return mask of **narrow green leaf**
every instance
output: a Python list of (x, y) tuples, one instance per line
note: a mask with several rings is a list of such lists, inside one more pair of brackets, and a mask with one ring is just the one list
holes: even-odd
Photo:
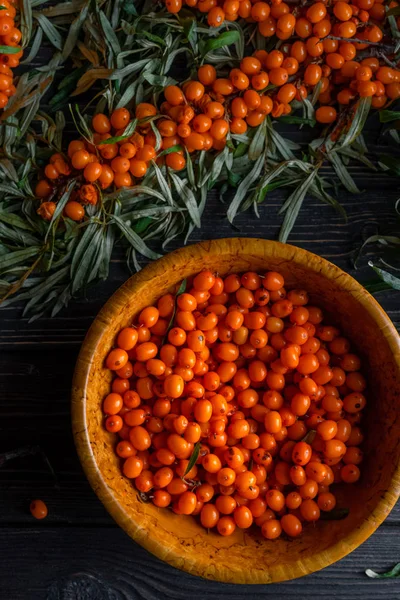
[(232, 200), (227, 212), (227, 216), (230, 223), (232, 223), (247, 192), (251, 185), (258, 182), (257, 181), (264, 165), (265, 157), (264, 153), (259, 156), (252, 169), (240, 184), (233, 199)]
[(339, 146), (342, 148), (351, 145), (357, 137), (361, 134), (370, 111), (372, 99), (371, 97), (364, 97), (359, 100), (357, 108), (352, 120), (351, 125), (347, 133), (339, 142)]
[(0, 221), (1, 221), (10, 225), (24, 230), (33, 231), (32, 227), (25, 219), (21, 218), (18, 214), (12, 213), (3, 212), (0, 207)]
[(197, 186), (196, 187), (196, 183), (195, 176), (191, 156), (186, 147), (185, 146), (186, 160), (186, 170), (188, 178), (188, 180), (192, 188), (195, 190)]
[(41, 28), (48, 39), (54, 47), (61, 51), (63, 47), (63, 40), (61, 35), (50, 20), (42, 14), (35, 12), (34, 15), (39, 24), (40, 28)]
[[(372, 261), (369, 261), (368, 263), (382, 280), (385, 283), (395, 290), (400, 290), (400, 278), (396, 277), (390, 273), (374, 265)], [(1, 259), (0, 262), (1, 264)]]
[(279, 118), (279, 122), (282, 123), (282, 122), (288, 124), (303, 124), (311, 126), (309, 127), (314, 127), (316, 123), (316, 120), (297, 116), (283, 116)]
[(199, 456), (201, 446), (201, 442), (199, 440), (195, 445), (194, 447), (191, 455), (186, 469), (183, 478), (188, 474), (195, 465)]
[(117, 36), (115, 32), (103, 11), (99, 11), (99, 16), (102, 29), (104, 33), (106, 43), (109, 48), (114, 55), (118, 55), (121, 51), (121, 48)]
[(129, 243), (141, 254), (146, 257), (150, 259), (155, 259), (160, 258), (160, 254), (156, 253), (149, 248), (148, 247), (140, 236), (130, 227), (126, 224), (122, 218), (114, 215), (111, 220), (116, 223), (123, 234)]
[(331, 151), (327, 155), (328, 160), (332, 163), (335, 171), (343, 185), (352, 193), (360, 193), (360, 191), (356, 185), (353, 179), (345, 166), (339, 156), (336, 152)]
[(31, 41), (33, 20), (32, 13), (32, 8), (30, 0), (22, 0), (21, 7), (21, 23), (22, 43), (22, 47), (26, 48)]
[(172, 206), (174, 203), (170, 187), (161, 170), (158, 166), (154, 160), (153, 162), (153, 166), (160, 189), (162, 196), (163, 200), (168, 202)]
[(27, 260), (35, 256), (37, 257), (40, 253), (41, 247), (39, 246), (31, 246), (31, 247), (16, 251), (0, 256), (0, 272), (3, 272), (10, 268)]
[(308, 176), (301, 185), (297, 187), (286, 202), (287, 206), (285, 216), (279, 235), (279, 241), (286, 242), (292, 230), (307, 192), (312, 183), (317, 175), (318, 172), (315, 168)]
[(400, 176), (400, 159), (394, 156), (384, 155), (379, 157), (379, 163), (383, 164), (385, 166), (392, 171), (395, 175)]
[(20, 48), (18, 47), (14, 47), (10, 46), (0, 45), (0, 53), (3, 54), (15, 54), (19, 52), (20, 50)]
[(179, 176), (174, 173), (171, 173), (170, 176), (173, 183), (177, 192), (183, 201), (188, 210), (190, 216), (193, 222), (197, 227), (201, 228), (201, 219), (198, 206), (194, 195), (192, 191), (183, 179), (182, 181)]
[(87, 19), (89, 7), (91, 3), (91, 0), (87, 0), (76, 19), (72, 23), (67, 36), (62, 53), (62, 57), (64, 61), (68, 58), (71, 53), (76, 47), (80, 31), (83, 25)]
[(202, 53), (204, 57), (208, 52), (233, 44), (240, 39), (240, 35), (238, 31), (226, 31), (218, 36), (218, 37), (213, 39), (209, 39), (206, 43)]
[(183, 147), (180, 145), (176, 145), (162, 151), (158, 153), (158, 157), (164, 156), (173, 153), (178, 152), (183, 150)]
[(229, 149), (225, 146), (224, 150), (215, 156), (212, 163), (211, 169), (204, 169), (203, 176), (199, 179), (198, 184), (199, 189), (206, 184), (208, 180), (215, 182), (218, 178), (225, 163), (229, 152)]
[(133, 134), (135, 132), (138, 120), (136, 119), (135, 119), (129, 123), (122, 134), (122, 135), (109, 138), (105, 140), (99, 142), (98, 145), (107, 145), (114, 144), (118, 142), (122, 141), (131, 137)]
[(267, 122), (265, 119), (261, 124), (256, 130), (255, 134), (250, 144), (248, 151), (248, 155), (249, 159), (254, 161), (258, 159), (263, 152), (266, 144), (267, 126)]
[[(379, 110), (379, 119), (381, 123), (386, 123), (391, 122), (396, 120), (400, 120), (400, 111), (383, 110)], [(400, 7), (396, 7), (399, 8), (400, 10)]]
[(151, 121), (150, 125), (152, 130), (154, 134), (156, 139), (156, 143), (155, 150), (158, 152), (161, 147), (162, 143), (162, 137), (159, 130), (157, 128), (154, 121)]

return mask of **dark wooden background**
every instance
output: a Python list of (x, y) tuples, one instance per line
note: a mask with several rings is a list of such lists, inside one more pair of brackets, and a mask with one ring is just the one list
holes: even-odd
[[(70, 424), (70, 389), (75, 360), (88, 327), (103, 304), (128, 276), (123, 252), (117, 250), (113, 257), (109, 280), (90, 291), (87, 298), (72, 303), (62, 314), (51, 320), (41, 319), (31, 324), (21, 316), (21, 310), (13, 307), (0, 309), (0, 454), (26, 445), (41, 446), (56, 473), (56, 482), (40, 453), (10, 461), (0, 469), (0, 600), (156, 600), (198, 597), (222, 600), (259, 599), (276, 596), (283, 600), (332, 598), (343, 600), (383, 598), (390, 600), (400, 599), (400, 582), (395, 580), (373, 581), (364, 575), (365, 568), (385, 570), (400, 560), (400, 507), (396, 508), (374, 535), (351, 555), (321, 572), (292, 582), (267, 586), (239, 586), (216, 583), (193, 577), (169, 567), (135, 544), (111, 519), (85, 479), (74, 448)], [(354, 254), (364, 238), (371, 233), (395, 231), (399, 224), (394, 208), (398, 195), (396, 180), (381, 173), (371, 173), (363, 166), (353, 166), (349, 169), (363, 193), (355, 196), (340, 191), (339, 198), (349, 214), (347, 223), (330, 207), (307, 198), (289, 242), (324, 256), (363, 282), (373, 278), (365, 254), (357, 271), (353, 267)], [(210, 197), (203, 219), (202, 229), (193, 233), (190, 242), (222, 237), (243, 236), (276, 239), (281, 221), (277, 214), (283, 198), (280, 192), (274, 192), (260, 209), (260, 220), (250, 213), (240, 215), (232, 228), (225, 218), (226, 207), (215, 197)], [(382, 292), (376, 296), (397, 327), (400, 327), (400, 292)], [(29, 502), (35, 498), (42, 498), (49, 506), (49, 516), (43, 521), (37, 521), (29, 514)], [(374, 127), (367, 136), (373, 153), (388, 152)], [(177, 240), (174, 247), (181, 245), (183, 240)]]

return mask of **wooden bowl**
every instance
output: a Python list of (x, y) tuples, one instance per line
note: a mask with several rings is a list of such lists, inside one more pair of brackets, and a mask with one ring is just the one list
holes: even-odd
[[(203, 577), (224, 582), (257, 584), (282, 581), (306, 575), (329, 565), (351, 552), (372, 534), (390, 512), (400, 494), (400, 349), (399, 338), (391, 321), (376, 301), (351, 277), (329, 262), (300, 248), (257, 239), (234, 238), (211, 241), (185, 247), (154, 262), (132, 277), (112, 296), (94, 321), (85, 339), (77, 362), (73, 384), (72, 407), (73, 430), (80, 459), (91, 485), (113, 518), (139, 544), (172, 566)], [(137, 313), (146, 306), (153, 303), (163, 294), (176, 288), (176, 283), (206, 267), (223, 275), (232, 272), (277, 270), (283, 274), (288, 287), (307, 288), (313, 302), (324, 308), (352, 341), (363, 358), (364, 369), (369, 381), (368, 406), (364, 426), (367, 433), (364, 447), (365, 455), (360, 482), (338, 490), (339, 506), (348, 508), (351, 512), (344, 520), (320, 521), (314, 526), (308, 525), (298, 539), (267, 541), (256, 531), (237, 530), (233, 536), (226, 538), (202, 528), (195, 518), (175, 515), (171, 511), (140, 502), (131, 481), (121, 475), (119, 460), (113, 450), (117, 438), (103, 427), (102, 400), (109, 391), (111, 373), (104, 368), (104, 360), (121, 328), (130, 324)]]

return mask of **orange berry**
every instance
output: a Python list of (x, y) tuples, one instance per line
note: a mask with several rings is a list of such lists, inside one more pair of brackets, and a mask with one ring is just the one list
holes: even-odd
[(111, 125), (110, 121), (106, 115), (99, 113), (93, 117), (92, 122), (92, 126), (94, 131), (101, 134), (108, 133), (111, 131)]
[(144, 177), (147, 171), (147, 166), (146, 162), (138, 160), (137, 158), (134, 158), (130, 160), (130, 166), (129, 170), (131, 174), (135, 177), (139, 178)]
[(85, 213), (84, 207), (78, 202), (72, 200), (68, 202), (67, 203), (64, 208), (64, 214), (69, 218), (75, 221), (79, 221), (80, 220), (84, 217)]
[(328, 124), (329, 124), (335, 121), (337, 117), (337, 112), (335, 108), (330, 106), (322, 106), (324, 107), (319, 107), (316, 111), (315, 116), (317, 121), (321, 123)]
[(259, 1), (254, 4), (253, 5), (251, 11), (251, 16), (253, 20), (257, 22), (261, 22), (266, 21), (270, 14), (270, 6), (265, 2)]
[(213, 6), (211, 9), (208, 13), (207, 18), (207, 22), (210, 27), (218, 27), (224, 23), (225, 19), (225, 13), (223, 9), (219, 7)]
[(92, 162), (92, 163), (87, 164), (84, 170), (83, 174), (86, 181), (93, 182), (97, 180), (100, 176), (102, 172), (102, 166), (100, 163), (96, 162)]

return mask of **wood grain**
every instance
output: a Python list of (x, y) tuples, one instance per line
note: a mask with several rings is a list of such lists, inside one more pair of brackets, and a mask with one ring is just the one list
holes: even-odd
[(381, 572), (392, 566), (399, 551), (398, 529), (383, 526), (367, 541), (350, 555), (323, 571), (291, 582), (277, 584), (244, 586), (217, 583), (188, 575), (169, 566), (133, 543), (121, 529), (78, 528), (46, 526), (43, 522), (31, 528), (0, 529), (0, 548), (8, 548), (1, 558), (0, 580), (1, 598), (7, 600), (186, 600), (190, 598), (200, 598), (208, 600), (263, 600), (267, 598), (283, 600), (328, 600), (364, 600), (368, 598), (378, 600), (398, 600), (400, 596), (398, 580), (370, 580), (363, 574), (367, 567)]
[[(267, 583), (295, 578), (322, 568), (344, 556), (371, 535), (391, 510), (400, 493), (400, 416), (396, 410), (400, 387), (400, 342), (396, 331), (379, 304), (353, 279), (335, 266), (317, 256), (295, 247), (256, 239), (234, 238), (207, 242), (181, 249), (148, 266), (118, 290), (101, 311), (91, 327), (80, 352), (74, 377), (72, 400), (73, 429), (79, 455), (91, 485), (116, 521), (139, 543), (173, 566), (210, 579), (238, 583)], [(119, 461), (112, 451), (114, 437), (102, 428), (101, 402), (109, 389), (111, 374), (104, 366), (104, 361), (120, 328), (129, 325), (139, 311), (175, 286), (183, 279), (197, 272), (201, 267), (224, 274), (229, 272), (279, 270), (284, 276), (288, 287), (306, 286), (312, 302), (323, 307), (345, 331), (367, 361), (371, 404), (367, 420), (368, 436), (365, 447), (366, 457), (362, 480), (355, 487), (345, 486), (339, 493), (342, 504), (350, 509), (350, 516), (341, 522), (317, 523), (318, 535), (309, 527), (298, 539), (266, 542), (258, 533), (237, 531), (228, 539), (205, 531), (194, 519), (182, 517), (138, 501), (135, 491), (128, 480), (121, 476)]]

